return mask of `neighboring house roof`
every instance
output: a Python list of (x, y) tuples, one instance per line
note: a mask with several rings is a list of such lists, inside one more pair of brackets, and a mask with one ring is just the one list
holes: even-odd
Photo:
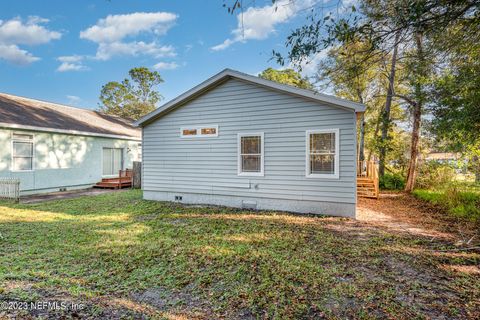
[(0, 127), (39, 131), (54, 132), (78, 135), (95, 136), (136, 140), (141, 140), (141, 131), (132, 125), (132, 121), (116, 116), (108, 115), (97, 111), (78, 108), (11, 95), (10, 94), (0, 93)]
[(362, 104), (350, 101), (333, 96), (314, 92), (310, 90), (302, 89), (292, 86), (283, 84), (247, 74), (230, 69), (226, 69), (217, 74), (165, 104), (159, 108), (136, 121), (134, 125), (140, 126), (150, 122), (166, 114), (177, 107), (197, 97), (205, 92), (230, 79), (237, 79), (289, 94), (306, 98), (318, 102), (330, 104), (338, 107), (352, 110), (356, 112), (364, 112), (366, 107)]
[(438, 152), (431, 152), (425, 156), (425, 160), (456, 160), (460, 158), (462, 156), (458, 153)]

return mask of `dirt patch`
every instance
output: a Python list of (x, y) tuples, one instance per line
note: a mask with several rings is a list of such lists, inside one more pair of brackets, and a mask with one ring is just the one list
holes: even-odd
[(432, 240), (441, 240), (455, 243), (458, 245), (475, 245), (480, 243), (480, 230), (473, 224), (457, 219), (426, 203), (406, 193), (381, 193), (379, 200), (373, 199), (359, 198), (357, 209), (357, 220), (367, 224), (389, 229), (390, 230), (409, 233), (415, 235), (428, 237)]
[(165, 287), (151, 288), (142, 292), (133, 293), (131, 296), (131, 300), (154, 308), (159, 311), (164, 312), (168, 312), (172, 314), (179, 314), (188, 315), (188, 319), (207, 319), (214, 318), (237, 319), (247, 320), (256, 319), (250, 310), (244, 309), (238, 310), (234, 312), (225, 312), (220, 313), (214, 310), (210, 302), (204, 298), (195, 293), (194, 287), (192, 285), (188, 285), (180, 290), (171, 290)]
[(107, 193), (116, 192), (121, 192), (129, 189), (120, 190), (100, 189), (88, 188), (90, 189), (73, 190), (69, 191), (57, 192), (42, 194), (26, 196), (22, 196), (20, 199), (20, 203), (27, 204), (41, 203), (47, 201), (67, 199), (76, 198), (84, 196), (92, 196), (99, 195)]

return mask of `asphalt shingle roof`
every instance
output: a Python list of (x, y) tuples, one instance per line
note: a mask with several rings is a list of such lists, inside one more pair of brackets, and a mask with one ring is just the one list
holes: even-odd
[(38, 127), (52, 130), (64, 130), (89, 133), (90, 134), (127, 136), (138, 139), (141, 138), (141, 130), (132, 125), (133, 121), (119, 117), (105, 114), (101, 112), (73, 107), (21, 97), (4, 93), (0, 93), (0, 126), (13, 125)]

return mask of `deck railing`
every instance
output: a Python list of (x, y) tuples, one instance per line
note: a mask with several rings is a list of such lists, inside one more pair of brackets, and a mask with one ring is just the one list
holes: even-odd
[(17, 202), (19, 202), (20, 196), (20, 180), (18, 179), (6, 178), (0, 178), (0, 198), (3, 199), (12, 199), (16, 201)]
[(375, 192), (378, 196), (379, 192), (379, 179), (378, 166), (375, 161), (358, 161), (357, 164), (357, 178), (364, 178), (372, 180), (374, 184), (375, 188)]

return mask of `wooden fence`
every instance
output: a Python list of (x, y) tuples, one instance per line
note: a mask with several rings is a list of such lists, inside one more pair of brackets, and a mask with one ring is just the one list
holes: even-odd
[(132, 187), (135, 188), (141, 188), (141, 178), (142, 180), (141, 174), (142, 162), (136, 161), (134, 161), (133, 164), (133, 180)]
[(0, 198), (7, 199), (13, 199), (17, 202), (19, 201), (20, 197), (20, 181), (19, 179), (7, 178), (0, 178)]

